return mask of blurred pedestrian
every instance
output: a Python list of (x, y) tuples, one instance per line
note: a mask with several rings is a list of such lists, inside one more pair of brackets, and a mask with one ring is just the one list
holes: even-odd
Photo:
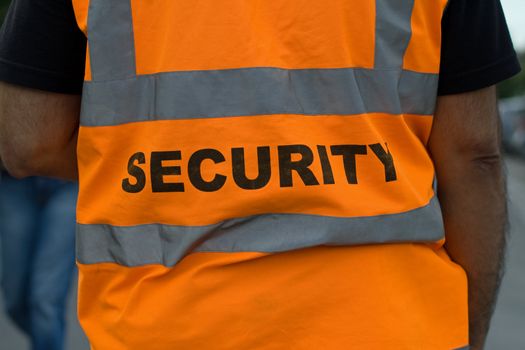
[(6, 310), (10, 318), (30, 339), (33, 350), (60, 350), (64, 348), (65, 319), (65, 308), (67, 292), (71, 282), (74, 270), (74, 239), (77, 187), (75, 183), (59, 180), (37, 177), (31, 177), (19, 180), (12, 177), (3, 171), (0, 183), (0, 220), (2, 292)]

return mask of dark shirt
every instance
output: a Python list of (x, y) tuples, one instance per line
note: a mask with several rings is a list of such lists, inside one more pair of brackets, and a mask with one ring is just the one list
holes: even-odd
[[(85, 62), (86, 38), (78, 28), (76, 23), (71, 0), (13, 0), (0, 34), (0, 80), (18, 85), (55, 92), (77, 94), (81, 93)], [(439, 95), (460, 93), (480, 89), (494, 84), (506, 79), (519, 72), (520, 68), (510, 37), (500, 2), (500, 0), (450, 0), (442, 21), (442, 58), (439, 89)]]

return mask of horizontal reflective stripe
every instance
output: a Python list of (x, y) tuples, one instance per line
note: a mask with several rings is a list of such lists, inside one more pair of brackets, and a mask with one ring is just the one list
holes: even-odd
[(231, 70), (183, 71), (139, 76), (130, 79), (99, 82), (84, 82), (81, 122), (82, 126), (104, 126), (151, 120), (161, 120), (285, 114), (314, 115), (353, 115), (369, 113), (432, 115), (435, 107), (438, 81), (438, 75), (398, 70), (342, 69), (316, 69), (292, 70), (273, 68), (248, 68)]
[(351, 245), (402, 242), (434, 242), (443, 238), (444, 232), (440, 207), (435, 196), (428, 205), (408, 212), (370, 217), (361, 217), (345, 218), (295, 214), (269, 214), (229, 220), (218, 224), (205, 226), (180, 226), (153, 224), (126, 227), (118, 226), (77, 224), (77, 260), (84, 264), (105, 263), (115, 263), (126, 266), (137, 266), (149, 264), (160, 264), (166, 266), (173, 266), (186, 255), (192, 252), (280, 252), (322, 245)]

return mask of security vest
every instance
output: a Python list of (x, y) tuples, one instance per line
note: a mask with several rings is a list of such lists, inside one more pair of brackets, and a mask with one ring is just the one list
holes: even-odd
[(156, 349), (459, 349), (468, 345), (466, 273), (449, 259), (443, 247), (444, 226), (436, 193), (434, 167), (426, 147), (432, 125), (440, 63), (441, 19), (447, 0), (73, 0), (77, 23), (89, 38), (78, 144), (80, 191), (77, 215), (77, 257), (80, 274), (79, 295), (79, 318), (94, 350)]

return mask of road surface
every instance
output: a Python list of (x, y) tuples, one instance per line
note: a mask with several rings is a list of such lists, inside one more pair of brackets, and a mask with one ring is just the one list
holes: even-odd
[[(511, 229), (507, 265), (507, 272), (504, 279), (499, 299), (488, 340), (486, 350), (525, 349), (525, 218), (525, 162), (514, 158), (508, 158), (507, 163), (509, 178), (508, 182), (510, 202), (509, 206)], [(74, 290), (70, 295), (68, 318), (67, 350), (88, 350), (89, 346), (75, 317), (75, 309), (76, 303)], [(0, 311), (0, 350), (23, 350), (28, 349), (28, 342), (12, 325)], [(0, 308), (2, 308), (2, 302), (0, 298)]]

